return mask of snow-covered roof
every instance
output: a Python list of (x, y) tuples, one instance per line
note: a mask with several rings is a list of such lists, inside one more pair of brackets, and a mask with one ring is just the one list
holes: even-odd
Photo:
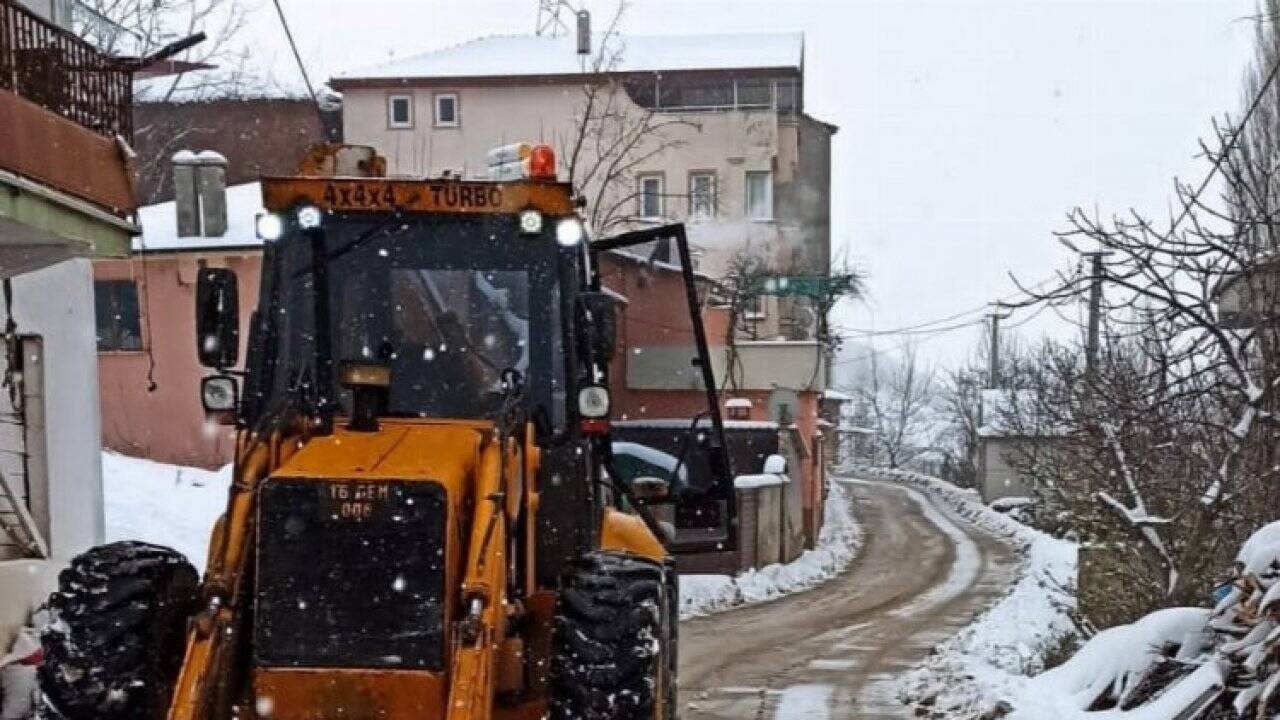
[(747, 398), (731, 398), (726, 400), (724, 404), (726, 408), (749, 409), (753, 407), (753, 404), (751, 400)]
[[(554, 37), (523, 35), (509, 35), (480, 38), (457, 45), (379, 64), (338, 73), (332, 81), (339, 88), (344, 81), (413, 78), (464, 78), (512, 76), (578, 75), (583, 72), (583, 61), (576, 51), (576, 38), (571, 36)], [(738, 34), (665, 35), (632, 35), (619, 37), (620, 57), (613, 70), (617, 72), (639, 72), (689, 70), (726, 70), (756, 68), (800, 68), (803, 60), (803, 33), (744, 33)]]
[(849, 402), (855, 400), (852, 396), (846, 393), (833, 389), (825, 389), (822, 396), (824, 400), (829, 400), (839, 402)]
[(228, 228), (224, 235), (216, 237), (178, 237), (175, 200), (140, 207), (138, 213), (143, 235), (133, 238), (133, 251), (138, 252), (159, 252), (192, 251), (233, 248), (259, 248), (262, 244), (255, 231), (255, 217), (264, 212), (260, 182), (256, 181), (227, 187)]
[(767, 487), (780, 486), (789, 483), (789, 477), (779, 474), (757, 474), (739, 475), (734, 478), (734, 485), (736, 489), (753, 489)]

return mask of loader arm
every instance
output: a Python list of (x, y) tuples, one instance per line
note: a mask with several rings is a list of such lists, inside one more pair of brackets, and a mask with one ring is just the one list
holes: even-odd
[(475, 489), (475, 513), (471, 530), (461, 590), (463, 616), (455, 626), (448, 698), (448, 720), (486, 720), (492, 716), (498, 647), (505, 635), (507, 616), (508, 562), (507, 551), (512, 518), (509, 514), (507, 499), (520, 492), (523, 474), (520, 470), (514, 440), (508, 440), (505, 449), (495, 433), (495, 439), (487, 444), (482, 454)]
[(186, 649), (167, 720), (211, 720), (229, 715), (235, 699), (234, 668), (243, 633), (238, 625), (243, 616), (241, 604), (248, 601), (249, 562), (254, 550), (254, 526), (259, 485), (264, 478), (293, 454), (298, 444), (284, 441), (283, 433), (275, 432), (266, 438), (243, 431), (237, 441), (236, 471), (224, 517), (218, 524), (210, 549), (203, 601), (204, 606), (190, 624)]

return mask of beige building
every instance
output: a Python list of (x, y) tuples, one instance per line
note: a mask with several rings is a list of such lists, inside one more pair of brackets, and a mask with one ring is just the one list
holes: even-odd
[[(526, 36), (491, 37), (339, 75), (330, 84), (342, 93), (345, 142), (371, 145), (387, 156), (391, 173), (419, 176), (486, 177), (486, 152), (498, 145), (521, 141), (548, 143), (557, 149), (561, 178), (569, 177), (571, 163), (598, 234), (665, 222), (686, 221), (701, 270), (722, 278), (744, 254), (761, 259), (774, 271), (792, 274), (827, 274), (830, 266), (830, 140), (837, 128), (804, 114), (804, 46), (801, 34), (617, 37), (589, 55), (578, 55), (575, 39)], [(816, 317), (801, 302), (766, 299), (747, 313), (744, 336), (758, 340), (809, 340)], [(811, 344), (795, 374), (808, 386), (812, 379)], [(757, 353), (776, 359), (780, 349), (769, 345)], [(632, 147), (628, 153), (609, 153), (620, 144)], [(581, 147), (577, 163), (572, 163), (573, 147)]]

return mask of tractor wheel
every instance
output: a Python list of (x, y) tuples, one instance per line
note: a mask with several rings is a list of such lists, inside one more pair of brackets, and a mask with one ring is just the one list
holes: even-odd
[(579, 559), (565, 578), (558, 602), (551, 672), (550, 720), (654, 720), (659, 697), (665, 706), (674, 680), (664, 648), (669, 640), (669, 607), (663, 567), (658, 563), (634, 556), (598, 551)]
[(184, 649), (186, 621), (197, 606), (198, 578), (195, 570), (181, 553), (163, 547), (137, 542), (118, 542), (89, 550), (78, 557), (59, 575), (59, 589), (50, 597), (51, 625), (41, 634), (45, 657), (40, 672), (41, 689), (52, 711), (46, 714), (71, 720), (149, 720), (165, 718)]

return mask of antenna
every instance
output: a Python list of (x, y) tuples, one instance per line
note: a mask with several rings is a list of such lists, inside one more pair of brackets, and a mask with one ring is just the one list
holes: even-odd
[(581, 10), (568, 0), (538, 0), (539, 8), (536, 29), (536, 34), (540, 36), (547, 35), (551, 37), (557, 37), (562, 33), (570, 33), (570, 26), (566, 21), (575, 18)]

